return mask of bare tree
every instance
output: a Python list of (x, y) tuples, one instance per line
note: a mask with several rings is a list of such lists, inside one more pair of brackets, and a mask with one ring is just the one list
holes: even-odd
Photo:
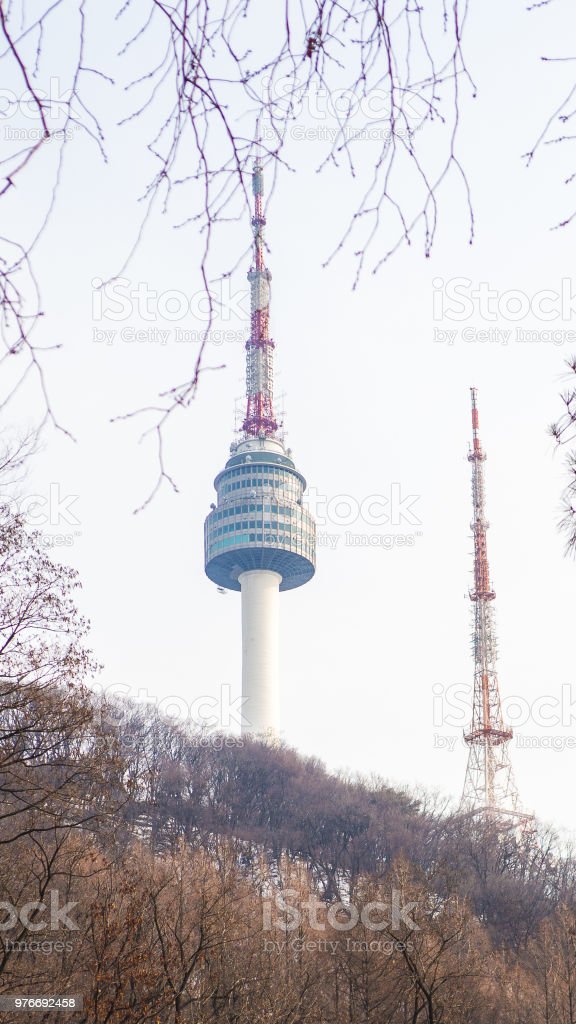
[[(36, 246), (49, 222), (68, 144), (78, 132), (90, 137), (99, 156), (106, 158), (106, 128), (121, 103), (120, 123), (141, 122), (141, 151), (152, 155), (156, 167), (141, 196), (144, 212), (136, 245), (154, 208), (159, 207), (178, 226), (193, 225), (201, 241), (199, 273), (208, 297), (210, 321), (218, 309), (210, 283), (222, 273), (209, 260), (214, 233), (249, 211), (245, 175), (256, 152), (274, 169), (294, 169), (293, 127), (326, 129), (314, 116), (317, 102), (332, 104), (319, 170), (336, 169), (349, 176), (353, 191), (348, 220), (327, 261), (349, 246), (357, 259), (356, 282), (365, 267), (375, 272), (401, 245), (419, 239), (428, 255), (436, 237), (442, 186), (455, 174), (469, 218), (469, 240), (474, 230), (467, 182), (456, 148), (462, 88), (475, 92), (462, 52), (468, 0), (437, 0), (427, 10), (409, 0), (386, 4), (356, 0), (343, 6), (336, 0), (286, 1), (281, 14), (265, 11), (252, 0), (143, 0), (118, 0), (115, 10), (83, 0), (46, 0), (30, 9), (22, 0), (0, 2), (0, 60), (13, 96), (0, 191), (6, 223), (15, 223), (11, 237), (0, 238), (0, 305), (3, 311), (4, 362), (9, 368), (0, 407), (34, 370), (43, 395), (46, 418), (56, 423), (45, 380), (45, 355), (33, 340), (33, 327), (44, 311), (32, 264)], [(161, 481), (169, 478), (162, 463), (162, 428), (169, 416), (194, 400), (205, 355), (201, 345), (187, 379), (173, 385), (142, 411), (157, 438)], [(30, 238), (20, 237), (17, 225), (25, 197), (39, 174), (49, 186)], [(112, 35), (120, 51), (113, 67), (94, 66), (91, 42), (93, 33)], [(58, 38), (66, 41), (65, 52), (54, 44)], [(54, 78), (58, 83), (58, 96), (50, 94)]]
[[(565, 143), (572, 143), (576, 137), (573, 127), (576, 116), (576, 82), (573, 81), (555, 102), (554, 107), (546, 119), (535, 141), (525, 156), (526, 164), (530, 165), (541, 150), (550, 147), (562, 147), (563, 152), (568, 149)], [(562, 45), (562, 51), (556, 55), (543, 54), (540, 59), (547, 64), (560, 64), (573, 65), (576, 60), (576, 56), (566, 52)], [(535, 0), (528, 4), (528, 10), (535, 18), (541, 9), (552, 5), (559, 6), (559, 0)], [(576, 216), (576, 209), (572, 208), (551, 228), (555, 230), (569, 226)], [(576, 179), (576, 171), (568, 171), (562, 182), (567, 186), (572, 185)], [(570, 7), (567, 3), (564, 7), (572, 14)]]
[[(562, 495), (562, 509), (559, 527), (566, 537), (566, 553), (572, 555), (576, 553), (576, 450), (573, 446), (576, 439), (576, 387), (572, 383), (564, 391), (560, 397), (564, 408), (560, 419), (550, 426), (549, 432), (559, 448), (566, 448), (565, 461), (568, 481)], [(570, 379), (576, 372), (576, 356), (566, 361), (570, 374)]]

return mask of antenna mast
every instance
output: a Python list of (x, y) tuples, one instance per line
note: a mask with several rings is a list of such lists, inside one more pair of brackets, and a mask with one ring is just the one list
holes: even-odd
[(467, 457), (472, 465), (473, 520), (471, 524), (474, 541), (474, 585), (469, 594), (473, 607), (474, 623), (472, 637), (474, 664), (474, 682), (472, 723), (464, 738), (470, 749), (460, 812), (479, 814), (491, 819), (531, 819), (520, 811), (519, 799), (513, 775), (508, 746), (513, 734), (512, 729), (504, 724), (496, 665), (497, 649), (493, 613), (494, 590), (491, 583), (487, 550), (487, 530), (489, 526), (485, 513), (484, 465), (486, 457), (480, 441), (477, 396), (477, 388), (471, 388), (472, 416), (472, 446)]
[(269, 312), (271, 272), (265, 267), (263, 231), (266, 221), (263, 211), (263, 178), (261, 158), (258, 153), (253, 164), (252, 187), (255, 203), (254, 215), (252, 219), (254, 238), (254, 252), (253, 263), (247, 275), (251, 288), (251, 333), (246, 345), (246, 379), (247, 405), (243, 428), (245, 438), (255, 437), (264, 438), (275, 436), (278, 425), (274, 414), (273, 401), (273, 357), (274, 343), (269, 336)]

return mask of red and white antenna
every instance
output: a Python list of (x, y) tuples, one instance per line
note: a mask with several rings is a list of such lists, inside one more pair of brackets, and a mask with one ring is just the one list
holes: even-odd
[[(252, 223), (254, 235), (254, 252), (253, 263), (247, 276), (251, 286), (251, 333), (246, 345), (246, 380), (247, 402), (246, 414), (243, 424), (243, 430), (246, 438), (255, 437), (265, 438), (275, 436), (278, 426), (274, 412), (273, 383), (273, 357), (274, 343), (269, 336), (270, 272), (265, 266), (263, 229), (266, 223), (263, 211), (263, 173), (260, 155), (256, 154), (252, 176), (252, 188), (255, 201), (255, 208)], [(260, 145), (259, 132), (256, 145)]]
[(485, 513), (484, 464), (486, 457), (480, 441), (477, 390), (471, 387), (472, 413), (472, 446), (467, 457), (472, 465), (473, 520), (471, 524), (474, 541), (474, 586), (469, 595), (473, 605), (474, 623), (472, 637), (474, 664), (474, 688), (471, 726), (465, 735), (465, 740), (470, 749), (463, 793), (460, 808), (461, 813), (480, 814), (495, 820), (529, 821), (531, 817), (521, 812), (508, 749), (513, 730), (504, 724), (496, 665), (497, 655), (492, 603), (495, 597), (490, 577), (486, 536), (489, 525)]

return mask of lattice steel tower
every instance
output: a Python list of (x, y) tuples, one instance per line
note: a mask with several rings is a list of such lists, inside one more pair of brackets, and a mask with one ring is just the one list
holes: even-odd
[(510, 760), (508, 746), (513, 734), (503, 719), (496, 666), (497, 654), (493, 614), (494, 591), (490, 579), (486, 534), (489, 525), (485, 515), (484, 462), (486, 458), (480, 440), (476, 389), (471, 387), (473, 444), (467, 456), (472, 465), (473, 520), (471, 524), (474, 541), (474, 586), (469, 595), (473, 605), (474, 623), (472, 637), (474, 664), (474, 681), (472, 723), (464, 738), (470, 748), (460, 812), (480, 814), (487, 818), (521, 820), (531, 818), (521, 811)]
[(208, 577), (220, 587), (242, 592), (242, 657), (243, 733), (279, 735), (279, 641), (278, 632), (279, 592), (304, 585), (315, 573), (316, 524), (302, 503), (306, 482), (297, 469), (278, 432), (273, 400), (273, 363), (274, 343), (269, 335), (269, 303), (271, 274), (265, 265), (263, 231), (264, 225), (262, 163), (257, 157), (251, 179), (256, 208), (252, 220), (254, 239), (253, 263), (248, 274), (251, 290), (251, 333), (246, 345), (246, 386), (247, 400), (242, 441), (230, 445), (231, 457), (215, 480), (217, 504), (205, 520), (205, 570)]

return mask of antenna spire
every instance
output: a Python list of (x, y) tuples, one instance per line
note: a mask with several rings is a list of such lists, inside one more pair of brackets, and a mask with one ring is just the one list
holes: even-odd
[(265, 267), (263, 230), (266, 222), (263, 210), (263, 170), (260, 152), (260, 125), (257, 121), (256, 138), (256, 152), (252, 175), (252, 188), (254, 199), (254, 214), (252, 218), (254, 241), (253, 262), (247, 276), (251, 287), (251, 333), (246, 345), (246, 381), (247, 405), (243, 428), (245, 438), (258, 437), (263, 438), (275, 436), (278, 425), (274, 416), (273, 401), (273, 357), (274, 343), (269, 336), (269, 313), (271, 272)]

